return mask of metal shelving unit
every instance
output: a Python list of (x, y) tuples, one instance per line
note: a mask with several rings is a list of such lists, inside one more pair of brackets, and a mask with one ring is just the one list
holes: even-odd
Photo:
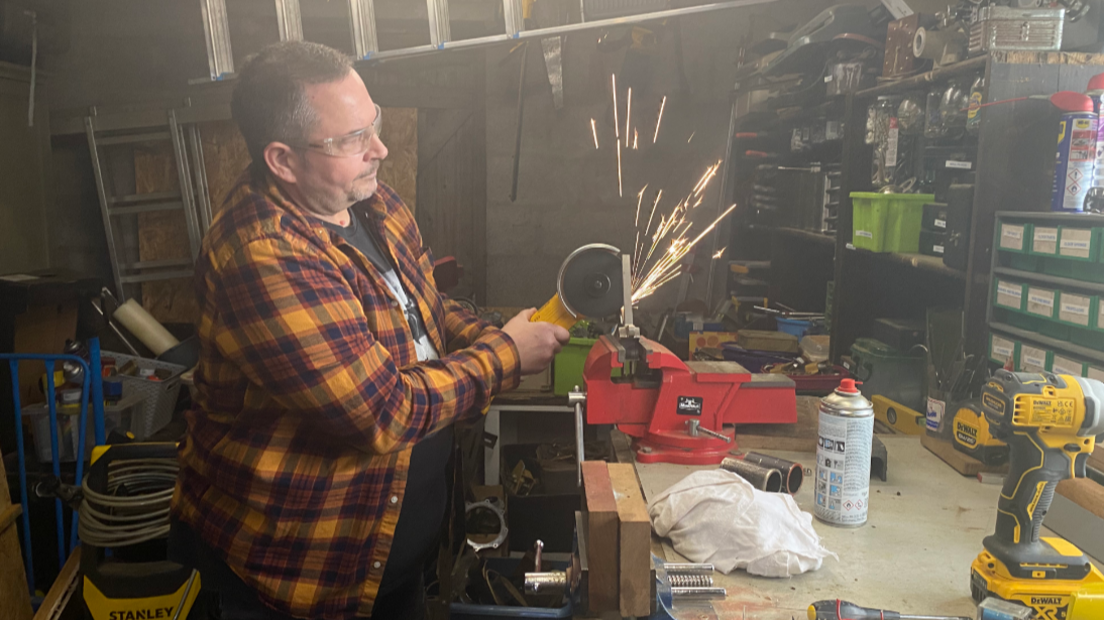
[(1069, 278), (1002, 267), (994, 267), (993, 274), (1009, 277), (1062, 287), (1063, 289), (1070, 288), (1093, 293), (1104, 294), (1104, 284), (1083, 281)]
[[(932, 85), (983, 73), (987, 84), (986, 101), (1051, 94), (1060, 90), (1083, 91), (1090, 77), (1104, 70), (1104, 55), (1070, 53), (996, 52), (854, 93), (847, 96), (836, 257), (831, 359), (845, 355), (855, 338), (861, 336), (873, 318), (929, 306), (963, 304), (967, 352), (978, 356), (986, 351), (989, 315), (994, 230), (997, 215), (1020, 218), (1047, 217), (1054, 221), (1069, 221), (1080, 216), (1039, 214), (1038, 210), (1049, 209), (1054, 134), (1058, 116), (1044, 99), (1026, 100), (985, 108), (975, 151), (976, 188), (971, 218), (968, 267), (965, 273), (948, 268), (936, 257), (903, 254), (874, 254), (848, 249), (853, 225), (850, 192), (870, 189), (871, 147), (863, 142), (867, 106), (879, 96), (924, 91)], [(1076, 289), (1099, 293), (1104, 286), (1078, 282)], [(1034, 280), (1056, 285), (1063, 279), (1035, 274)], [(897, 279), (910, 278), (911, 287), (902, 287)], [(895, 265), (903, 265), (912, 271), (902, 271)]]
[(990, 321), (988, 324), (990, 328), (1004, 334), (1032, 342), (1037, 345), (1048, 348), (1053, 351), (1066, 353), (1099, 363), (1104, 365), (1104, 352), (1053, 338), (996, 321)]

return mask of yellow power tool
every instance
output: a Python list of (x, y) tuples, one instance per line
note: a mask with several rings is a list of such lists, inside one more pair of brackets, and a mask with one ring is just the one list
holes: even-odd
[(601, 318), (621, 311), (624, 301), (621, 253), (616, 247), (604, 244), (590, 244), (578, 248), (566, 258), (560, 269), (557, 281), (557, 293), (532, 316), (531, 322), (548, 322), (569, 330), (577, 321), (587, 318)]
[(1040, 530), (1059, 481), (1086, 475), (1086, 460), (1094, 449), (1097, 434), (1104, 433), (1104, 383), (1091, 379), (1047, 373), (1018, 373), (999, 369), (982, 390), (981, 406), (992, 433), (1010, 446), (1009, 469), (999, 501), (996, 532), (984, 539), (984, 550), (971, 565), (971, 592), (977, 603), (990, 595), (1034, 608), (1039, 620), (1065, 620), (1073, 593), (1104, 582), (1104, 576), (1077, 547), (1062, 538), (1040, 537)]
[(1006, 444), (993, 436), (983, 410), (979, 401), (970, 400), (960, 405), (953, 419), (954, 429), (954, 445), (956, 449), (990, 466), (998, 466), (1004, 464), (1008, 458), (1008, 448)]

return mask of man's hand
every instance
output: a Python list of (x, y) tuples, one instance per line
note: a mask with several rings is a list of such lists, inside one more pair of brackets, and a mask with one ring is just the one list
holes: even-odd
[(531, 317), (537, 312), (534, 307), (521, 312), (504, 325), (503, 329), (514, 341), (518, 350), (522, 376), (539, 373), (550, 365), (554, 357), (570, 339), (570, 333), (563, 328), (546, 322), (530, 322)]

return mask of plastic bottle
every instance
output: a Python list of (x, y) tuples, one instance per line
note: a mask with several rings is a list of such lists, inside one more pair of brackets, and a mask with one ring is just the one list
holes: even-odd
[(971, 85), (966, 123), (966, 130), (968, 134), (974, 136), (978, 135), (980, 129), (981, 113), (980, 107), (984, 99), (985, 84), (984, 74), (977, 77)]

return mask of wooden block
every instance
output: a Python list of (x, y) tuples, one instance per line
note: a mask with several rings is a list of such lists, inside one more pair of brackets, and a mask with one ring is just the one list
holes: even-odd
[(77, 547), (66, 562), (44, 598), (41, 605), (33, 617), (33, 620), (54, 620), (61, 617), (65, 614), (70, 601), (77, 592), (81, 579), (80, 566), (81, 548)]
[(651, 612), (652, 593), (651, 582), (651, 524), (635, 470), (635, 465), (618, 463), (607, 465), (619, 519), (620, 614), (624, 617), (648, 616)]
[(22, 506), (11, 504), (5, 470), (2, 457), (0, 457), (0, 619), (25, 620), (32, 618), (33, 611), (24, 566), (24, 561), (17, 528), (15, 522), (22, 512)]
[(1009, 470), (1007, 464), (998, 466), (989, 466), (976, 459), (955, 449), (954, 445), (949, 441), (924, 434), (920, 437), (922, 445), (961, 474), (969, 476), (975, 476), (980, 473), (1005, 473)]
[(607, 463), (603, 461), (583, 461), (583, 508), (587, 518), (588, 594), (590, 615), (619, 610), (618, 544), (619, 530), (618, 506), (615, 499)]
[(1098, 444), (1095, 450), (1088, 458), (1087, 462), (1088, 466), (1098, 470), (1099, 471), (1104, 472), (1104, 447)]
[(1058, 483), (1057, 492), (1100, 518), (1104, 520), (1104, 487), (1095, 481), (1086, 478), (1064, 480)]

